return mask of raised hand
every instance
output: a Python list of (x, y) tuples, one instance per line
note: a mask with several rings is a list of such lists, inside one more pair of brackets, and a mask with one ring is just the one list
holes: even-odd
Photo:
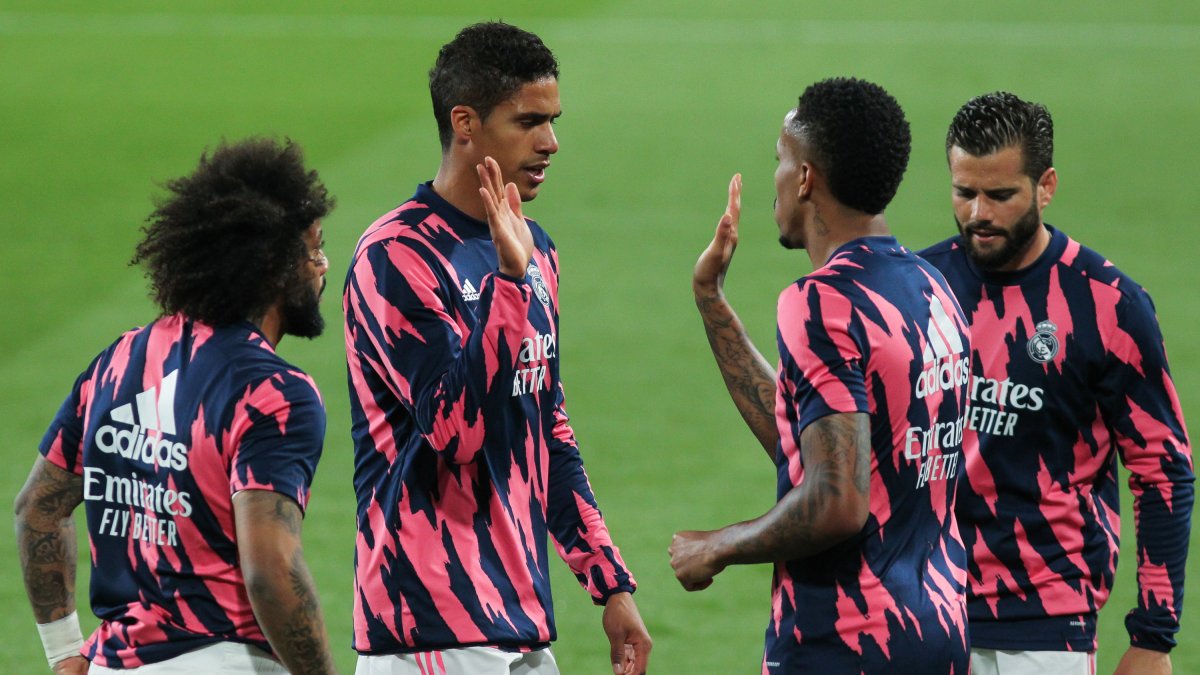
[(484, 162), (476, 165), (481, 185), (479, 190), (485, 206), (490, 232), (498, 255), (500, 272), (512, 277), (523, 278), (534, 249), (532, 233), (521, 212), (521, 200), (516, 186), (512, 183), (504, 184), (500, 168), (495, 160), (486, 156)]
[(724, 279), (732, 259), (737, 244), (740, 215), (742, 182), (740, 174), (735, 174), (730, 181), (728, 190), (729, 194), (727, 207), (718, 224), (713, 239), (700, 256), (695, 266), (693, 276), (693, 290), (697, 297), (711, 297), (722, 293)]

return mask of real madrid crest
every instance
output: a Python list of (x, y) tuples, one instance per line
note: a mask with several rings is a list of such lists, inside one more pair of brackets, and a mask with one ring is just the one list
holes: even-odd
[(550, 308), (550, 298), (549, 293), (539, 269), (535, 263), (531, 261), (527, 268), (527, 274), (533, 287), (535, 294), (539, 300), (545, 307)]
[(1041, 363), (1046, 363), (1052, 360), (1057, 354), (1059, 350), (1059, 342), (1056, 336), (1057, 326), (1049, 320), (1043, 320), (1036, 325), (1035, 333), (1029, 340), (1027, 344), (1027, 352), (1034, 361)]

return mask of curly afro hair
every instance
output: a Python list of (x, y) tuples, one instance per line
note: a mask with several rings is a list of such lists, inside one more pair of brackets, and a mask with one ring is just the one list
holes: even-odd
[(881, 213), (894, 197), (907, 167), (911, 145), (910, 127), (898, 102), (879, 85), (853, 78), (831, 78), (812, 84), (801, 96), (791, 123), (791, 131), (802, 139), (813, 154), (814, 163), (825, 172), (833, 196), (844, 205), (872, 215)]
[(1036, 182), (1053, 164), (1053, 122), (1049, 111), (1041, 104), (1025, 101), (1010, 92), (997, 91), (970, 99), (957, 112), (950, 125), (946, 139), (946, 152), (957, 146), (973, 156), (979, 157), (991, 154), (1008, 147), (1017, 146), (1022, 148), (1023, 172)]
[(316, 173), (305, 169), (301, 147), (289, 140), (281, 144), (273, 140), (254, 138), (235, 143), (222, 142), (213, 152), (203, 154), (194, 173), (165, 183), (169, 194), (158, 201), (143, 230), (146, 235), (137, 246), (131, 264), (143, 264), (151, 284), (151, 295), (165, 314), (181, 313), (210, 325), (222, 325), (261, 317), (297, 279), (301, 262), (307, 259), (308, 249), (303, 236), (308, 228), (332, 209), (334, 202)]
[(429, 83), (434, 113), (443, 150), (448, 149), (452, 138), (450, 111), (454, 106), (465, 105), (474, 109), (485, 120), (496, 106), (514, 96), (523, 85), (547, 78), (558, 78), (558, 64), (555, 57), (538, 36), (509, 24), (498, 22), (485, 22), (471, 25), (461, 30), (452, 41), (443, 46), (429, 75)]

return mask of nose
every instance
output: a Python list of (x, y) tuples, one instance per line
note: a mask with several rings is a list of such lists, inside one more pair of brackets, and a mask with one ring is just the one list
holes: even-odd
[(539, 135), (537, 152), (548, 155), (556, 153), (559, 149), (559, 145), (552, 124), (546, 124), (544, 133)]
[(979, 196), (971, 201), (971, 214), (970, 222), (979, 223), (992, 221), (993, 209), (989, 199), (983, 196)]

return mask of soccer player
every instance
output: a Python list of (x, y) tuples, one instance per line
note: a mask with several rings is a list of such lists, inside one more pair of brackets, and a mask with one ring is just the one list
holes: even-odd
[[(128, 331), (97, 356), (77, 380), (46, 433), (29, 477), (16, 502), (16, 529), (24, 580), (51, 667), (58, 673), (285, 673), (334, 673), (321, 611), (301, 547), (301, 523), (326, 429), (323, 403), (311, 378), (275, 354), (282, 336), (317, 337), (324, 327), (318, 304), (326, 270), (320, 221), (334, 205), (315, 172), (305, 169), (299, 146), (260, 138), (222, 145), (202, 157), (194, 173), (168, 182), (169, 194), (151, 215), (133, 260), (144, 264), (162, 315), (144, 327)], [(75, 531), (72, 513), (83, 502), (91, 551), (91, 607), (101, 624), (84, 644), (75, 608)]]
[(968, 604), (974, 673), (1094, 673), (1097, 613), (1109, 596), (1117, 559), (1119, 530), (1118, 456), (1129, 471), (1137, 526), (1138, 606), (1125, 617), (1132, 644), (1119, 664), (1118, 673), (1167, 673), (1179, 623), (1194, 481), (1190, 446), (1152, 302), (1145, 290), (1101, 256), (1042, 220), (1058, 184), (1053, 162), (1053, 124), (1047, 108), (1002, 91), (971, 99), (955, 115), (945, 141), (959, 234), (920, 253), (943, 272), (963, 306), (975, 334), (967, 438), (978, 443), (979, 452), (969, 455), (957, 502), (959, 525), (969, 555)]
[(898, 103), (878, 85), (855, 79), (836, 78), (813, 83), (785, 119), (777, 144), (775, 217), (783, 247), (806, 249), (814, 271), (786, 288), (778, 298), (778, 377), (751, 342), (721, 289), (738, 237), (741, 176), (731, 181), (728, 208), (694, 270), (693, 289), (712, 349), (735, 404), (777, 468), (777, 505), (763, 516), (714, 531), (676, 532), (669, 550), (675, 574), (686, 590), (703, 590), (729, 564), (775, 563), (771, 617), (766, 636), (762, 673), (967, 673), (968, 662), (964, 586), (966, 558), (953, 516), (954, 489), (962, 468), (970, 341), (966, 320), (941, 274), (894, 239), (882, 213), (899, 187), (910, 153), (910, 128)]
[(355, 560), (354, 642), (361, 674), (398, 673), (559, 673), (548, 644), (556, 638), (547, 553), (549, 537), (595, 603), (604, 605), (603, 622), (615, 673), (645, 673), (651, 642), (631, 595), (636, 586), (609, 534), (588, 481), (565, 409), (559, 370), (558, 256), (550, 238), (538, 224), (523, 217), (521, 204), (536, 198), (558, 144), (552, 125), (561, 113), (556, 58), (537, 36), (502, 22), (467, 26), (442, 48), (430, 75), (430, 87), (442, 148), (442, 161), (434, 181), (419, 185), (414, 196), (373, 223), (360, 238), (349, 269), (344, 298), (359, 532)]

